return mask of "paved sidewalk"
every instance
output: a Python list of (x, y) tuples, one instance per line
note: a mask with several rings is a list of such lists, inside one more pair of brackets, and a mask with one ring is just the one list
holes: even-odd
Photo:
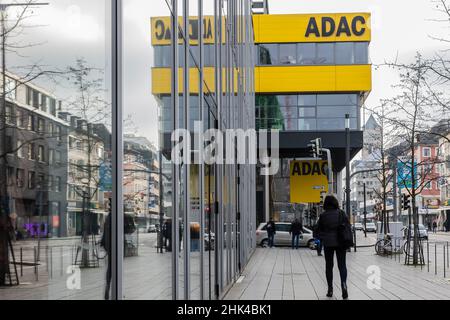
[[(240, 280), (230, 289), (225, 298), (227, 300), (304, 300), (330, 299), (325, 296), (327, 288), (325, 273), (325, 264), (324, 257), (319, 257), (316, 252), (305, 248), (294, 250), (287, 248), (258, 248)], [(450, 279), (444, 279), (442, 275), (436, 276), (432, 273), (425, 272), (418, 267), (406, 266), (391, 258), (376, 256), (373, 248), (360, 248), (356, 253), (352, 252), (347, 254), (349, 300), (401, 300), (424, 299), (431, 300), (450, 299)], [(368, 289), (367, 283), (369, 276), (366, 269), (370, 266), (379, 266), (381, 273), (381, 289)], [(334, 299), (341, 299), (340, 281), (336, 263), (335, 262), (334, 279)]]

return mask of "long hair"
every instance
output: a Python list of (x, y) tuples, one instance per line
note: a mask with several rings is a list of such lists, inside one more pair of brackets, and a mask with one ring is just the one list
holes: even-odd
[(327, 195), (325, 198), (323, 206), (323, 208), (325, 211), (332, 210), (338, 210), (339, 208), (339, 201), (338, 201), (336, 196), (334, 195)]

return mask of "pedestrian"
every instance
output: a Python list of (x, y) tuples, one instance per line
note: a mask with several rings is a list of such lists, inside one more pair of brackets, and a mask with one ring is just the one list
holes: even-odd
[(334, 257), (334, 253), (336, 253), (338, 267), (341, 281), (342, 295), (343, 299), (348, 299), (347, 280), (346, 255), (347, 249), (343, 243), (341, 243), (338, 230), (340, 226), (344, 226), (346, 228), (350, 228), (350, 223), (347, 216), (339, 207), (339, 203), (336, 197), (332, 195), (327, 195), (324, 201), (323, 207), (324, 211), (319, 218), (318, 227), (319, 236), (323, 243), (325, 255), (326, 267), (326, 276), (328, 287), (327, 297), (333, 297), (333, 277)]
[(267, 222), (266, 228), (268, 236), (268, 244), (271, 249), (274, 245), (274, 237), (276, 233), (276, 227), (274, 222), (272, 218), (271, 217), (268, 223)]
[(437, 223), (435, 219), (433, 222), (433, 233), (436, 233), (437, 231)]
[(165, 243), (166, 252), (171, 252), (172, 250), (172, 222), (169, 218), (165, 223), (164, 225), (165, 241), (164, 245)]
[(292, 236), (292, 249), (298, 249), (299, 245), (299, 241), (303, 228), (302, 223), (297, 219), (295, 219), (292, 223), (290, 228), (290, 232), (289, 232)]
[(313, 238), (315, 239), (317, 254), (318, 252), (318, 256), (322, 256), (323, 242), (324, 241), (321, 241), (318, 228), (318, 223), (316, 223), (316, 224), (313, 228)]

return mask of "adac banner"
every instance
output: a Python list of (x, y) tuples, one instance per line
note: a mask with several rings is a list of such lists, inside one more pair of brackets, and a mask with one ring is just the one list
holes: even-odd
[(328, 179), (327, 177), (328, 165), (327, 161), (319, 160), (306, 160), (302, 161), (291, 161), (290, 166), (290, 203), (319, 203), (322, 191), (328, 193)]

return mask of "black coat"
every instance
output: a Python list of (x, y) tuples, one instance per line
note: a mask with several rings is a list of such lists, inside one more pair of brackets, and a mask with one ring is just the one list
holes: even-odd
[(298, 235), (303, 232), (303, 227), (301, 223), (299, 222), (293, 222), (291, 225), (290, 232), (294, 235)]
[(268, 235), (275, 234), (276, 234), (276, 226), (274, 222), (268, 222), (266, 226), (266, 228)]
[(340, 245), (338, 241), (338, 233), (337, 231), (339, 223), (339, 212), (342, 212), (342, 218), (343, 216), (342, 222), (349, 225), (350, 223), (348, 218), (346, 214), (341, 210), (330, 210), (325, 212), (321, 214), (318, 223), (318, 235), (320, 239), (325, 247), (339, 247)]

